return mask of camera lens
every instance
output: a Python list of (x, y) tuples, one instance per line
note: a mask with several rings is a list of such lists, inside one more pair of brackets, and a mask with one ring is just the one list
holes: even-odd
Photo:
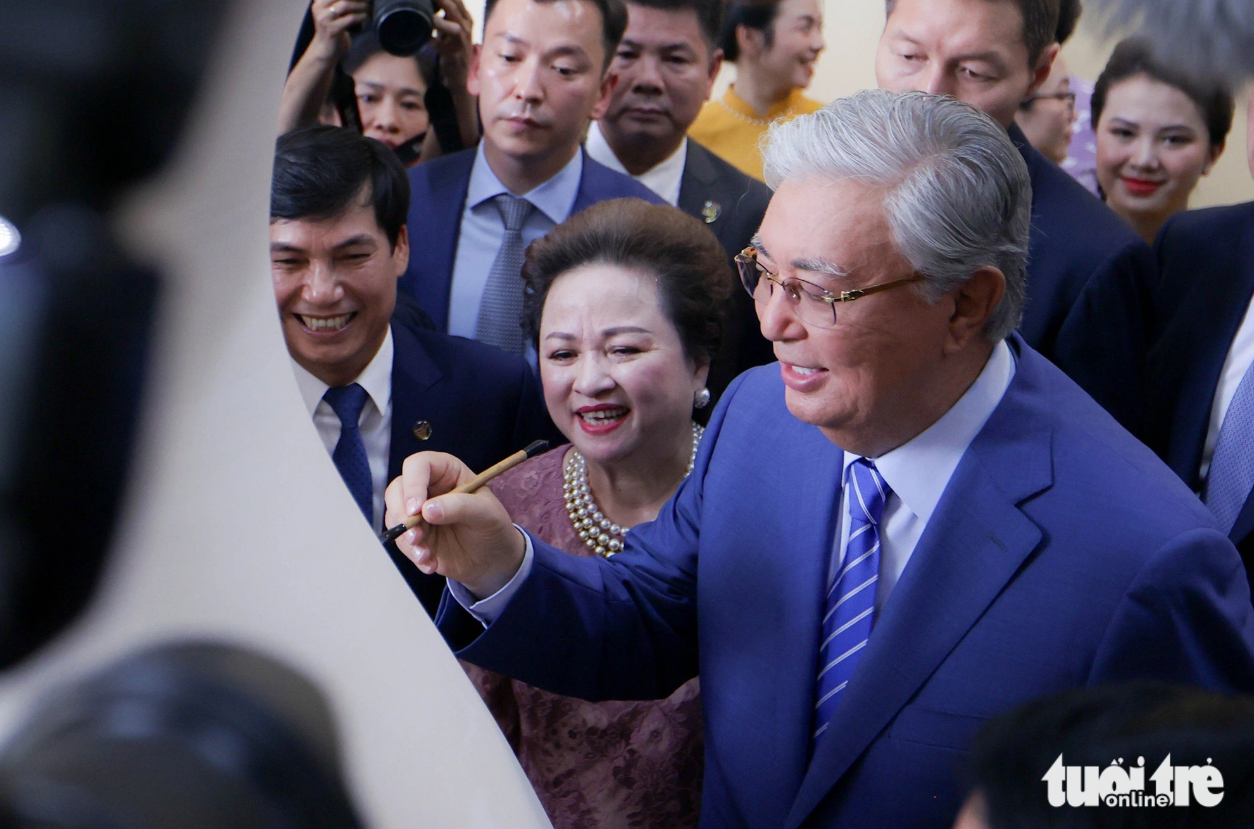
[(433, 28), (434, 9), (431, 0), (376, 0), (374, 7), (374, 24), (380, 44), (385, 50), (394, 55), (405, 56), (415, 54), (430, 40)]

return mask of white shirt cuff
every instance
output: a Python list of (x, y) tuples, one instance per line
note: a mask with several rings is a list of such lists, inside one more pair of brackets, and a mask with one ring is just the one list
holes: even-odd
[(530, 573), (534, 557), (534, 549), (532, 539), (522, 528), (515, 524), (525, 540), (525, 554), (519, 569), (509, 582), (492, 595), (478, 601), (469, 590), (460, 583), (450, 579), (447, 583), (451, 595), (465, 610), (486, 627), (493, 623), (499, 617)]

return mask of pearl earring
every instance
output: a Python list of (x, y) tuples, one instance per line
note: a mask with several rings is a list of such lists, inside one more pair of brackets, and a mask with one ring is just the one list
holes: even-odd
[(703, 388), (694, 394), (694, 408), (701, 409), (708, 405), (711, 399), (711, 394), (708, 388)]

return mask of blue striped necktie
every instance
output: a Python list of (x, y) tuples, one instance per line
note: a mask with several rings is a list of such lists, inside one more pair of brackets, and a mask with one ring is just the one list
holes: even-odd
[(331, 457), (342, 478), (367, 520), (373, 525), (373, 482), (367, 454), (359, 426), (359, 421), (367, 396), (365, 389), (356, 382), (348, 386), (328, 388), (323, 398), (339, 417), (341, 424), (341, 433)]
[(1222, 530), (1226, 533), (1231, 531), (1254, 486), (1254, 364), (1241, 379), (1223, 419), (1209, 470), (1203, 499), (1217, 519)]
[(827, 728), (842, 695), (868, 642), (872, 629), (881, 553), (880, 523), (886, 500), (891, 490), (871, 461), (860, 458), (851, 464), (845, 499), (850, 515), (849, 535), (839, 571), (831, 581), (826, 597), (815, 699), (814, 727), (811, 751)]

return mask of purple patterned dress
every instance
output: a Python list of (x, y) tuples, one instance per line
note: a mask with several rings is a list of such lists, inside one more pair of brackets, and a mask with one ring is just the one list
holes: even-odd
[[(702, 715), (697, 679), (690, 680), (664, 701), (592, 703), (543, 691), (463, 662), (464, 667), (508, 739), (556, 829), (590, 829), (695, 827), (698, 821), (703, 767)], [(563, 463), (568, 446), (561, 446), (522, 464), (489, 484), (517, 524), (562, 551), (583, 557), (593, 554), (573, 531), (563, 499)]]

